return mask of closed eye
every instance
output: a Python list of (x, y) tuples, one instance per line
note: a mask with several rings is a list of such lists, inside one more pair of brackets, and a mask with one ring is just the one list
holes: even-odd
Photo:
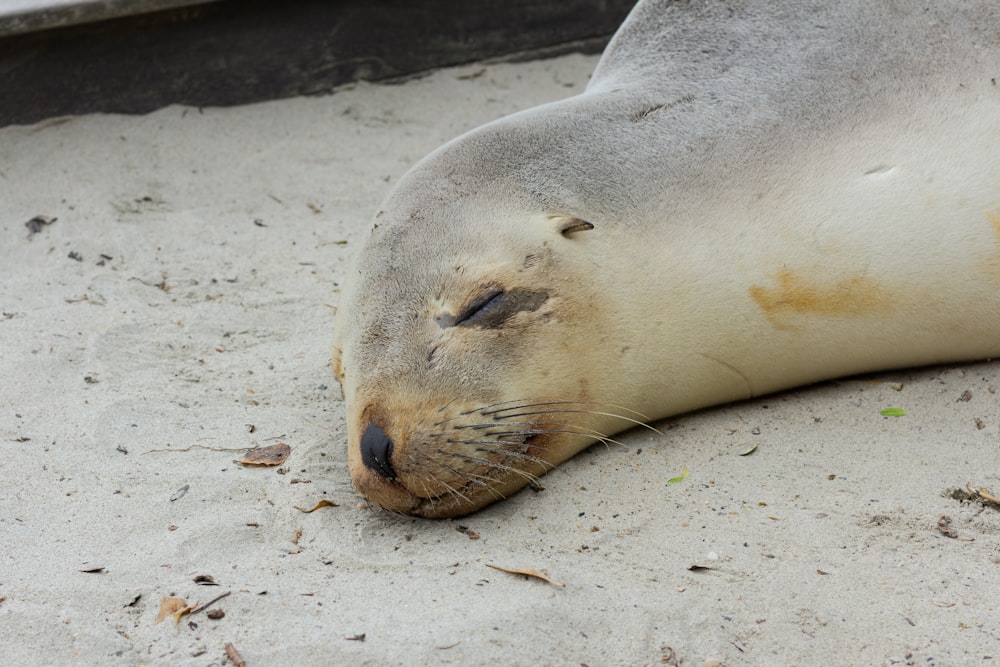
[[(480, 323), (501, 311), (505, 294), (502, 290), (497, 289), (486, 293), (474, 299), (463, 308), (456, 317), (453, 326), (474, 326)], [(484, 325), (488, 328), (494, 328), (496, 326)]]
[(464, 306), (456, 316), (442, 314), (436, 317), (437, 324), (443, 328), (455, 326), (495, 329), (501, 328), (507, 320), (517, 313), (523, 311), (536, 311), (548, 298), (548, 292), (517, 289), (507, 291), (497, 288), (492, 288), (473, 299)]

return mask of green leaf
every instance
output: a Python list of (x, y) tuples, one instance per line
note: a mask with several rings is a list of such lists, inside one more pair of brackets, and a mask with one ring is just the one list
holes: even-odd
[(880, 414), (883, 416), (892, 417), (900, 417), (906, 415), (906, 411), (901, 408), (897, 408), (892, 407), (881, 410)]

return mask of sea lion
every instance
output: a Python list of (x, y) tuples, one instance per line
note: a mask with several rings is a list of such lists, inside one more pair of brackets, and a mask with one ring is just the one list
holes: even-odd
[(332, 367), (345, 393), (350, 475), (363, 497), (391, 510), (429, 517), (459, 516), (504, 498), (589, 445), (637, 423), (839, 376), (884, 369), (1000, 356), (1000, 2), (973, 0), (915, 4), (853, 0), (662, 1), (640, 2), (610, 42), (583, 94), (506, 117), (457, 138), (425, 158), (401, 179), (378, 212), (336, 314)]

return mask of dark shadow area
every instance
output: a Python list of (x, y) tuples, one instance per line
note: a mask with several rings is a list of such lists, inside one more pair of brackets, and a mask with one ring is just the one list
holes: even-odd
[(209, 4), (15, 36), (0, 39), (0, 125), (33, 123), (50, 117), (95, 112), (144, 113), (175, 103), (197, 106), (225, 106), (293, 96), (324, 93), (345, 82), (406, 77), (435, 68), (486, 59), (547, 57), (572, 51), (599, 52), (633, 5), (635, 0), (473, 1), (439, 0), (300, 1), (242, 0)]

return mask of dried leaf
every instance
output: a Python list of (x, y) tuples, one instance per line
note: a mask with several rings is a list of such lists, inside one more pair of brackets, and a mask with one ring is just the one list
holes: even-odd
[(160, 607), (157, 619), (157, 623), (159, 623), (167, 617), (187, 607), (187, 603), (185, 599), (177, 597), (163, 597), (161, 601)]
[(279, 443), (275, 445), (263, 448), (256, 448), (248, 451), (238, 463), (248, 466), (277, 466), (282, 464), (289, 458), (291, 451), (291, 447), (284, 443)]
[(496, 565), (489, 563), (484, 563), (487, 567), (509, 573), (514, 574), (520, 574), (539, 579), (559, 588), (564, 588), (565, 584), (552, 579), (545, 574), (533, 569), (523, 568), (509, 568)]
[(186, 615), (192, 612), (196, 608), (197, 604), (196, 602), (195, 604), (187, 606), (183, 608), (176, 611), (171, 615), (175, 622), (175, 625), (179, 625), (181, 618)]
[(323, 499), (318, 502), (315, 506), (310, 509), (304, 509), (297, 506), (292, 506), (301, 512), (306, 513), (310, 513), (315, 511), (323, 507), (340, 507), (337, 503), (327, 499)]
[(759, 446), (758, 444), (754, 444), (748, 449), (747, 450), (740, 453), (739, 456), (748, 456), (752, 454), (757, 450)]

